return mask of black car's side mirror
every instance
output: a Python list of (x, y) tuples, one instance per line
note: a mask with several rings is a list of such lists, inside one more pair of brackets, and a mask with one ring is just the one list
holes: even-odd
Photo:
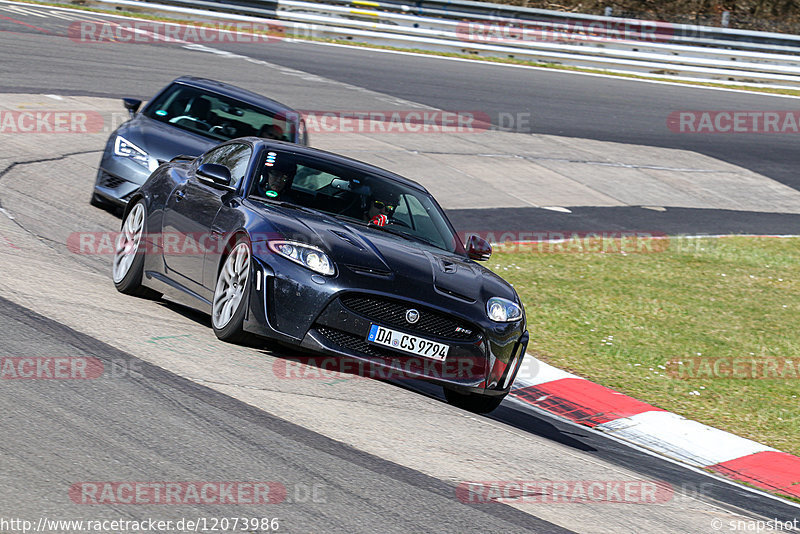
[(230, 171), (225, 165), (210, 163), (206, 163), (200, 165), (196, 172), (196, 174), (199, 180), (210, 185), (218, 188), (232, 190), (231, 183), (232, 180)]
[(489, 260), (492, 254), (492, 247), (486, 240), (476, 235), (471, 235), (467, 242), (466, 248), (468, 256), (472, 259), (478, 261), (485, 261)]
[(123, 102), (125, 107), (129, 112), (131, 118), (133, 118), (141, 105), (142, 101), (137, 99), (131, 98), (123, 98)]

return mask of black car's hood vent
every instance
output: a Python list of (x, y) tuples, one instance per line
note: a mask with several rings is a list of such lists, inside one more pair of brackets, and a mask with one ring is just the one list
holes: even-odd
[(346, 265), (347, 268), (356, 273), (363, 275), (376, 277), (389, 279), (393, 278), (393, 273), (390, 271), (359, 266), (357, 265)]
[(362, 250), (364, 250), (364, 247), (354, 239), (354, 237), (342, 231), (336, 230), (331, 230), (331, 234), (332, 233), (347, 242), (353, 245)]
[(436, 290), (449, 296), (454, 298), (471, 304), (477, 301), (475, 298), (460, 294), (456, 292), (446, 288), (442, 287), (435, 283)]

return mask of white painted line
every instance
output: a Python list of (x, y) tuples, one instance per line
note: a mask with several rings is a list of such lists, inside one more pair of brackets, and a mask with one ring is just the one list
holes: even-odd
[(543, 206), (540, 208), (548, 210), (565, 213), (572, 213), (572, 211), (566, 208), (557, 206)]
[(28, 9), (21, 7), (17, 4), (16, 4), (5, 9), (7, 10), (16, 13), (29, 16), (33, 16), (43, 18), (47, 18), (47, 15), (42, 14), (36, 11)]
[(46, 94), (43, 96), (56, 100), (64, 100), (64, 98), (58, 95), (52, 94)]
[(597, 425), (595, 429), (618, 437), (666, 456), (700, 468), (765, 451), (777, 450), (745, 438), (690, 420), (671, 412), (651, 411)]
[(15, 217), (13, 216), (7, 211), (3, 208), (0, 208), (0, 213), (4, 214), (6, 216), (11, 220), (15, 220)]

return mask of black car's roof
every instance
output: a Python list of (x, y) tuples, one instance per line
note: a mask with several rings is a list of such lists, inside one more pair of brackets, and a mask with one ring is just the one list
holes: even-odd
[(190, 76), (184, 76), (174, 79), (172, 83), (179, 83), (199, 88), (208, 91), (228, 96), (251, 105), (277, 113), (297, 113), (296, 110), (276, 101), (259, 94), (252, 92), (230, 84), (209, 79)]
[(266, 148), (274, 148), (300, 155), (304, 155), (323, 160), (330, 163), (346, 166), (357, 171), (378, 176), (389, 179), (419, 190), (429, 194), (426, 188), (412, 180), (387, 170), (367, 163), (334, 153), (306, 146), (298, 145), (292, 143), (255, 137), (240, 138), (252, 143), (256, 149), (263, 147)]

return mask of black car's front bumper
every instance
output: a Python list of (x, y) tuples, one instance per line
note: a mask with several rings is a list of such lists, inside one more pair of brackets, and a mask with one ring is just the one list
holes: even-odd
[[(276, 258), (281, 263), (279, 276), (269, 265), (262, 264), (255, 268), (256, 283), (251, 285), (249, 312), (245, 325), (247, 331), (322, 353), (351, 358), (368, 364), (360, 369), (373, 376), (376, 369), (386, 370), (389, 376), (400, 376), (430, 380), (462, 392), (489, 395), (503, 395), (509, 391), (526, 351), (528, 338), (524, 320), (511, 323), (494, 323), (485, 316), (484, 305), (469, 305), (438, 294), (431, 300), (419, 298), (420, 290), (407, 292), (413, 296), (392, 294), (385, 291), (392, 283), (377, 277), (348, 274), (332, 279), (313, 274), (306, 269)], [(367, 342), (368, 333), (373, 324), (448, 345), (448, 355), (443, 362)], [(404, 309), (417, 309), (421, 316), (418, 323), (411, 325), (404, 321)]]

